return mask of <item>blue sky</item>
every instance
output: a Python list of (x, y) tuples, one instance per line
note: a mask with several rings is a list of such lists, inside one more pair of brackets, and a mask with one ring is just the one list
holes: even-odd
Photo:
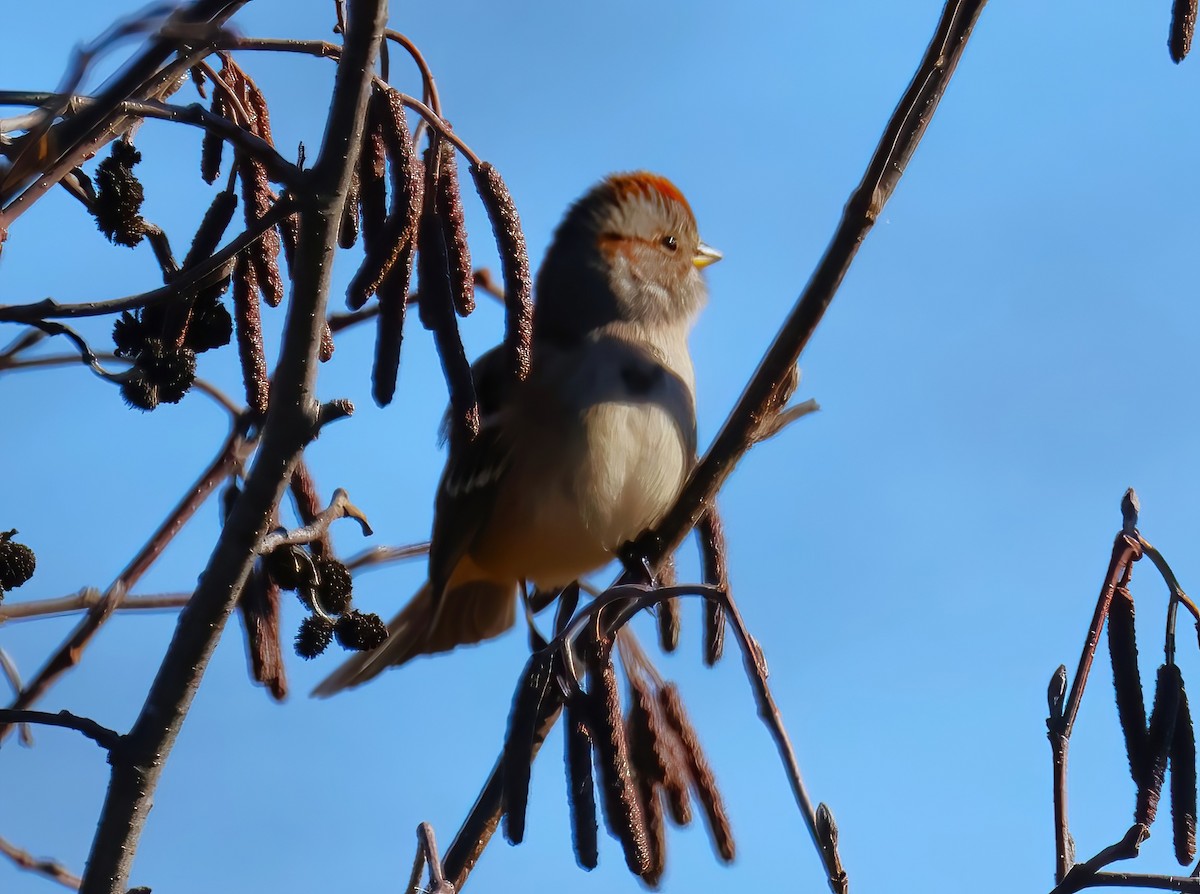
[[(1199, 60), (1173, 66), (1165, 52), (1169, 4), (1057, 2), (989, 6), (927, 135), (802, 361), (801, 398), (816, 397), (823, 410), (750, 453), (722, 494), (735, 594), (770, 663), (773, 685), (813, 797), (832, 806), (855, 890), (1048, 891), (1054, 871), (1045, 685), (1057, 664), (1075, 665), (1128, 485), (1142, 495), (1142, 531), (1167, 554), (1185, 586), (1199, 587), (1200, 502), (1196, 276)], [(502, 171), (516, 198), (536, 265), (564, 207), (605, 172), (647, 167), (670, 176), (691, 199), (705, 239), (727, 257), (709, 271), (711, 301), (693, 336), (702, 444), (713, 435), (819, 256), (932, 32), (940, 2), (892, 3), (546, 5), (513, 9), (473, 1), (400, 7), (392, 21), (426, 51), (455, 131)], [(399, 890), (411, 864), (416, 823), (427, 819), (447, 844), (495, 759), (525, 645), (519, 633), (483, 647), (420, 662), (329, 702), (304, 696), (337, 658), (290, 662), (293, 697), (280, 707), (247, 682), (242, 633), (229, 627), (159, 787), (132, 881), (167, 892)], [(202, 396), (145, 416), (125, 409), (115, 390), (79, 367), (2, 377), (0, 530), (16, 526), (39, 554), (38, 576), (9, 600), (52, 597), (111, 580), (222, 442), (225, 420)], [(681, 687), (727, 799), (740, 854), (732, 868), (717, 865), (701, 828), (669, 831), (666, 892), (824, 886), (816, 860), (735, 655), (711, 671), (699, 664), (699, 608), (687, 605), (682, 650), (659, 664)], [(351, 397), (360, 412), (326, 431), (308, 453), (324, 494), (345, 486), (386, 545), (425, 539), (441, 457), (435, 434), (445, 390), (429, 338), (415, 326), (406, 341), (397, 401), (384, 411), (370, 403), (371, 331), (345, 333), (319, 381), (321, 398)], [(0, 754), (0, 835), (80, 871), (108, 777), (102, 753), (80, 736), (47, 728), (31, 751), (9, 743)], [(51, 195), (15, 227), (0, 260), (0, 303), (113, 297), (157, 284), (150, 250), (109, 247), (67, 196)], [(577, 870), (570, 848), (558, 736), (536, 763), (526, 844), (493, 843), (471, 880), (471, 891), (507, 891), (530, 883), (592, 892), (635, 889), (615, 841), (604, 839), (597, 871)], [(133, 720), (174, 626), (172, 614), (117, 617), (40, 707), (76, 710), (120, 730)], [(1133, 802), (1103, 658), (1081, 711), (1071, 758), (1071, 820), (1081, 858), (1123, 834)], [(0, 71), (3, 88), (52, 89), (74, 44), (102, 32), (118, 8), (75, 1), (5, 10), (10, 41)], [(149, 122), (139, 135), (150, 217), (164, 227), (181, 254), (206, 203), (196, 133)], [(243, 60), (268, 93), (278, 144), (317, 146), (332, 65), (322, 59)], [(329, 35), (329, 3), (256, 0), (235, 22), (249, 35), (313, 38)], [(217, 508), (207, 506), (138, 589), (175, 592), (192, 586), (216, 531)], [(0, 643), (30, 675), (75, 621), (67, 618), (4, 625)], [(420, 585), (420, 562), (360, 576), (355, 598), (388, 616)], [(1147, 565), (1136, 574), (1144, 675), (1153, 674), (1167, 593)], [(499, 339), (501, 316), (486, 300), (463, 332), (473, 355)], [(200, 374), (237, 391), (232, 353), (203, 355)], [(476, 263), (497, 266), (477, 202), (468, 207)], [(1143, 870), (1172, 870), (1167, 825), (1146, 846)], [(0, 889), (38, 892), (54, 886), (0, 862)], [(1200, 680), (1200, 663), (1186, 637), (1180, 659), (1186, 679)], [(346, 554), (368, 545), (348, 522), (335, 535)], [(393, 81), (415, 93), (416, 74), (394, 53)], [(333, 273), (343, 287), (357, 262), (345, 254)], [(83, 328), (103, 346), (107, 323)], [(303, 612), (285, 603), (289, 630)]]

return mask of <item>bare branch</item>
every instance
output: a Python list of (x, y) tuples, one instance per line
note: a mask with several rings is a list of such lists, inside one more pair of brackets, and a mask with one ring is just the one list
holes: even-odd
[(19, 723), (27, 723), (65, 728), (76, 730), (110, 752), (119, 746), (121, 738), (119, 734), (90, 719), (76, 715), (64, 710), (56, 713), (28, 710), (18, 710), (0, 709), (0, 721), (6, 724)]
[(16, 866), (42, 876), (50, 880), (72, 889), (78, 889), (81, 884), (81, 879), (69, 871), (60, 863), (54, 860), (34, 857), (26, 851), (21, 849), (4, 839), (0, 837), (0, 853), (9, 858)]

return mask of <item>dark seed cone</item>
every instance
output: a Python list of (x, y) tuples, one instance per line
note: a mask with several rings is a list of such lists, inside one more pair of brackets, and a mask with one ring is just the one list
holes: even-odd
[(200, 353), (227, 345), (231, 340), (233, 332), (233, 321), (229, 311), (220, 301), (220, 295), (228, 284), (228, 280), (224, 280), (219, 286), (201, 293), (196, 298), (184, 338), (184, 345), (195, 352)]
[(194, 382), (196, 367), (195, 352), (189, 348), (165, 345), (159, 339), (150, 339), (137, 357), (136, 365), (147, 382), (157, 387), (157, 397), (160, 402), (177, 403), (183, 398)]
[(349, 570), (342, 562), (332, 558), (317, 559), (316, 566), (319, 578), (318, 596), (325, 611), (330, 614), (341, 614), (349, 610), (351, 601), (353, 581)]
[(301, 624), (295, 639), (295, 651), (298, 656), (306, 660), (311, 660), (324, 652), (332, 642), (334, 630), (334, 624), (327, 619), (314, 615), (305, 618)]
[(10, 539), (18, 533), (14, 529), (0, 535), (0, 591), (11, 590), (20, 587), (32, 577), (36, 568), (36, 556), (32, 549), (25, 545)]
[(1165, 664), (1158, 669), (1155, 695), (1146, 742), (1147, 765), (1148, 769), (1145, 779), (1140, 782), (1134, 818), (1136, 822), (1149, 827), (1155, 819), (1165, 777), (1169, 749), (1173, 739), (1179, 705), (1182, 680), (1177, 666)]
[(112, 243), (129, 247), (136, 246), (145, 235), (145, 223), (140, 214), (140, 209), (144, 199), (144, 188), (133, 172), (133, 168), (141, 159), (141, 154), (131, 144), (119, 139), (113, 143), (111, 155), (99, 164), (96, 174), (97, 195), (92, 207), (98, 228)]
[(410, 242), (393, 265), (378, 289), (379, 310), (375, 350), (375, 360), (372, 369), (372, 395), (378, 406), (387, 406), (393, 399), (397, 385), (404, 326), (415, 251), (415, 243)]
[(386, 176), (386, 149), (384, 139), (384, 121), (388, 114), (387, 108), (389, 101), (383, 90), (374, 90), (369, 99), (362, 146), (356, 171), (357, 175), (361, 229), (366, 251), (375, 251), (380, 240), (387, 213)]
[(1192, 43), (1197, 16), (1197, 0), (1175, 0), (1173, 6), (1169, 42), (1170, 57), (1174, 62), (1179, 63), (1189, 54)]
[(243, 254), (238, 256), (233, 273), (233, 298), (237, 340), (248, 406), (259, 416), (266, 416), (269, 394), (269, 383), (264, 348), (259, 305), (253, 270), (249, 260)]
[(130, 311), (123, 311), (114, 323), (112, 335), (115, 347), (114, 353), (119, 357), (134, 358), (145, 346), (147, 335), (142, 324), (136, 316)]
[(288, 691), (285, 666), (283, 661), (280, 628), (280, 589), (260, 567), (252, 573), (238, 602), (238, 608), (246, 632), (248, 653), (252, 678), (259, 684), (266, 686), (276, 701), (283, 701)]
[(530, 349), (532, 337), (532, 281), (525, 239), (514, 202), (499, 172), (490, 163), (484, 162), (471, 168), (471, 173), (488, 215), (496, 239), (501, 260), (505, 285), (506, 323), (505, 345), (512, 374), (522, 380), (528, 375), (530, 364)]
[(541, 653), (531, 656), (522, 674), (521, 682), (515, 694), (502, 755), (502, 799), (505, 837), (512, 844), (520, 843), (524, 836), (533, 750), (538, 728), (541, 705), (547, 696), (553, 677), (553, 663)]
[(1119, 718), (1124, 737), (1132, 778), (1136, 786), (1140, 787), (1145, 783), (1149, 769), (1146, 754), (1146, 715), (1138, 662), (1135, 628), (1135, 609), (1132, 596), (1126, 587), (1118, 587), (1114, 592), (1109, 611), (1107, 632)]
[(592, 870), (598, 863), (598, 827), (592, 765), (592, 743), (587, 724), (580, 715), (586, 713), (586, 702), (575, 699), (567, 702), (564, 726), (565, 736), (565, 761), (567, 774), (568, 798), (571, 813), (573, 846), (577, 862), (583, 869)]
[(642, 876), (650, 870), (652, 864), (644, 814), (638, 797), (620, 705), (615, 669), (609, 656), (592, 654), (589, 658), (588, 670), (590, 713), (597, 768), (604, 787), (605, 819), (610, 832), (621, 842), (627, 866), (635, 875)]
[[(726, 557), (726, 544), (723, 528), (715, 505), (710, 504), (706, 512), (701, 518), (696, 527), (700, 545), (704, 583), (720, 587), (724, 592), (729, 593), (729, 581)], [(723, 652), (725, 628), (725, 618), (723, 606), (707, 599), (704, 604), (705, 619), (704, 642), (704, 661), (710, 668), (719, 660)]]
[(159, 405), (158, 388), (147, 380), (139, 370), (120, 384), (120, 391), (122, 398), (129, 407), (148, 412), (153, 411)]
[(452, 295), (455, 309), (460, 316), (468, 316), (475, 309), (474, 277), (465, 224), (465, 218), (454, 147), (447, 141), (442, 141), (441, 168), (437, 184), (436, 201), (437, 216), (441, 224), (447, 253)]
[(729, 820), (712, 771), (703, 752), (699, 739), (687, 716), (677, 689), (674, 684), (668, 683), (659, 692), (660, 701), (666, 721), (674, 731), (683, 747), (690, 771), (693, 790), (703, 809), (713, 844), (720, 858), (726, 862), (733, 861), (736, 851)]
[(309, 563), (300, 558), (301, 548), (293, 546), (281, 546), (264, 556), (263, 560), (266, 571), (277, 586), (285, 590), (296, 590), (311, 585)]
[[(215, 182), (220, 175), (224, 142), (221, 136), (212, 131), (206, 130), (201, 144), (201, 176), (205, 182), (211, 184)], [(220, 88), (214, 88), (211, 108), (212, 114), (229, 119), (229, 106), (223, 92)]]
[(1189, 865), (1196, 856), (1197, 794), (1197, 773), (1195, 736), (1187, 697), (1181, 677), (1179, 688), (1179, 701), (1175, 726), (1170, 749), (1170, 764), (1173, 837), (1176, 858), (1181, 865)]
[(432, 195), (426, 198), (425, 191), (430, 188), (429, 177), (413, 148), (402, 105), (397, 91), (387, 90), (382, 100), (382, 114), (381, 134), (391, 172), (391, 204), (376, 234), (367, 233), (366, 224), (366, 205), (363, 209), (365, 253), (363, 261), (347, 288), (347, 305), (353, 309), (361, 307), (371, 295), (377, 292), (385, 278), (418, 236), (418, 227), (423, 205), (432, 208)]
[(386, 626), (376, 613), (364, 613), (354, 609), (342, 615), (337, 621), (335, 627), (335, 636), (342, 647), (354, 651), (367, 651), (377, 648), (385, 642), (388, 636)]

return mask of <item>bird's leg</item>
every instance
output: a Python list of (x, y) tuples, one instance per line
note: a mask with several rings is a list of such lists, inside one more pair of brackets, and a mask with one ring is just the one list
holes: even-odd
[(629, 582), (646, 585), (653, 588), (659, 586), (650, 557), (662, 555), (662, 542), (655, 532), (648, 530), (634, 539), (623, 544), (618, 550), (617, 554), (630, 578)]

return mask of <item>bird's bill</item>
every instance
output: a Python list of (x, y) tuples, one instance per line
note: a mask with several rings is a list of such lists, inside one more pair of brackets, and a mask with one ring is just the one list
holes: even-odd
[(723, 255), (720, 251), (702, 242), (698, 246), (693, 262), (697, 268), (704, 268), (722, 259)]

